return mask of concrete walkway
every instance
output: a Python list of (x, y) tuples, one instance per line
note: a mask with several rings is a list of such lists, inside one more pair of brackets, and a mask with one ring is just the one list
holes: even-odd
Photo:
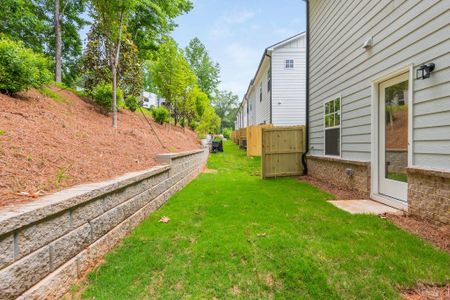
[(386, 213), (395, 214), (401, 214), (402, 211), (372, 200), (333, 200), (328, 202), (339, 208), (352, 214), (373, 214), (378, 215)]

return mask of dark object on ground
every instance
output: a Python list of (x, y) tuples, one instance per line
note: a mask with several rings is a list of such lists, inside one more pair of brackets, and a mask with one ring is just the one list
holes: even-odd
[(223, 143), (222, 139), (214, 139), (212, 142), (211, 152), (215, 153), (218, 152), (223, 152)]

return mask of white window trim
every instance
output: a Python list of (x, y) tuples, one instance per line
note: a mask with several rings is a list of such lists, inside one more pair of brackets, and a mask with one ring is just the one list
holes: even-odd
[(413, 120), (414, 96), (413, 90), (414, 88), (414, 64), (411, 63), (402, 67), (401, 66), (394, 71), (391, 70), (372, 80), (371, 107), (372, 105), (371, 114), (371, 131), (372, 135), (371, 144), (371, 183), (370, 196), (371, 198), (388, 205), (407, 211), (408, 210), (409, 200), (406, 205), (396, 200), (392, 200), (387, 196), (379, 194), (379, 185), (378, 180), (379, 172), (378, 168), (379, 162), (379, 151), (378, 147), (379, 131), (379, 85), (385, 81), (405, 73), (409, 72), (409, 93), (410, 105), (408, 105), (408, 167), (414, 167), (413, 144), (413, 128), (412, 124)]
[[(342, 115), (342, 97), (343, 96), (339, 95), (338, 96), (329, 98), (323, 102), (323, 109), (322, 113), (323, 123), (323, 156), (327, 157), (338, 158), (342, 158), (342, 124), (343, 120)], [(325, 112), (326, 104), (332, 101), (334, 101), (339, 98), (340, 102), (340, 125), (326, 128), (325, 125)], [(332, 155), (326, 154), (326, 135), (325, 133), (327, 129), (337, 129), (335, 128), (340, 128), (339, 135), (339, 155)]]
[[(284, 62), (284, 69), (287, 70), (294, 70), (295, 68), (295, 60), (293, 59), (285, 59)], [(292, 67), (287, 67), (287, 61), (292, 61)]]

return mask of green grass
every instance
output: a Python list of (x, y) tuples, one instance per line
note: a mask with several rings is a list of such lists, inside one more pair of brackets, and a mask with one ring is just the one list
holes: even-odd
[[(166, 205), (152, 215), (127, 237), (120, 247), (108, 254), (103, 265), (90, 273), (84, 286), (78, 287), (84, 298), (107, 299), (208, 299), (219, 298), (266, 299), (271, 297), (293, 299), (399, 299), (398, 287), (413, 287), (417, 282), (442, 284), (450, 280), (450, 256), (414, 236), (399, 229), (387, 220), (367, 215), (351, 215), (334, 207), (326, 202), (331, 196), (309, 185), (290, 178), (263, 181), (258, 177), (260, 158), (248, 158), (230, 142), (225, 142), (225, 153), (211, 154), (208, 165), (209, 169), (218, 169), (218, 174), (202, 174), (185, 188), (172, 197)], [(167, 216), (172, 219), (168, 224), (158, 223), (160, 216)]]
[(0, 130), (0, 136), (4, 135), (6, 132), (4, 130)]
[(61, 97), (62, 96), (52, 90), (48, 87), (43, 87), (39, 89), (40, 93), (50, 98), (59, 103), (63, 103), (62, 104), (66, 103), (66, 100)]
[(402, 173), (388, 172), (388, 174), (387, 178), (393, 180), (404, 182), (407, 182), (408, 180), (407, 175), (406, 173)]

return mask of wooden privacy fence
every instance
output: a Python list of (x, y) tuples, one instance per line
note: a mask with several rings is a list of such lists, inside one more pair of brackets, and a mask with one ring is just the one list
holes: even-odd
[(230, 139), (235, 143), (237, 143), (237, 131), (235, 130), (231, 132)]
[(270, 128), (274, 126), (272, 124), (268, 124), (266, 125), (253, 125), (248, 127), (247, 132), (247, 156), (261, 156), (262, 154), (262, 129), (265, 128)]
[(247, 146), (247, 128), (240, 128), (239, 131), (239, 144), (240, 148), (246, 148)]
[(262, 128), (262, 155), (261, 159), (262, 163), (262, 177), (265, 178), (287, 176), (301, 175), (303, 171), (303, 166), (301, 160), (302, 155), (304, 152), (305, 128), (304, 126), (293, 126), (289, 127), (282, 127)]

